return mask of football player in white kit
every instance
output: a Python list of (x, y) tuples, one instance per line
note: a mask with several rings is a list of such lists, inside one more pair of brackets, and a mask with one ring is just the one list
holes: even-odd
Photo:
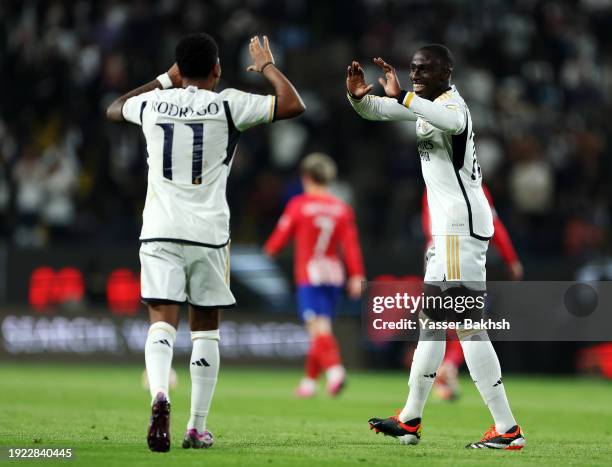
[(230, 215), (225, 195), (227, 182), (238, 140), (242, 131), (257, 125), (298, 116), (306, 109), (300, 96), (286, 77), (276, 68), (267, 37), (263, 36), (263, 47), (258, 37), (251, 38), (249, 48), (252, 64), (247, 70), (263, 74), (274, 88), (275, 95), (256, 95), (229, 88), (215, 93), (221, 74), (217, 43), (209, 35), (202, 33), (185, 36), (176, 46), (176, 64), (156, 79), (118, 98), (107, 110), (107, 118), (116, 121), (126, 121), (140, 126), (146, 139), (148, 158), (148, 184), (141, 235), (141, 296), (148, 307), (151, 324), (145, 346), (145, 360), (152, 401), (152, 412), (147, 441), (151, 451), (165, 452), (170, 449), (170, 407), (168, 385), (180, 306), (187, 301), (193, 346), (190, 367), (192, 384), (191, 413), (183, 443), (183, 448), (204, 448), (213, 445), (213, 435), (207, 430), (206, 421), (219, 370), (219, 309), (236, 305), (229, 286)]
[[(410, 75), (413, 85), (413, 92), (402, 91), (395, 69), (379, 57), (373, 60), (383, 71), (386, 77), (378, 79), (388, 97), (369, 96), (372, 85), (367, 85), (361, 65), (355, 61), (347, 68), (347, 86), (349, 102), (360, 116), (368, 120), (387, 121), (416, 121), (417, 145), (428, 196), (434, 246), (428, 253), (424, 289), (425, 296), (458, 299), (464, 304), (470, 296), (475, 304), (484, 294), (486, 278), (485, 264), (488, 241), (493, 235), (492, 213), (481, 186), (482, 174), (477, 160), (470, 111), (454, 85), (450, 83), (453, 61), (451, 53), (445, 46), (434, 44), (420, 48), (412, 58)], [(457, 331), (471, 376), (491, 413), (494, 423), (479, 442), (467, 444), (467, 448), (519, 450), (525, 445), (524, 436), (510, 409), (502, 380), (499, 362), (486, 330), (463, 327)], [(446, 330), (421, 326), (419, 340), (414, 356), (409, 379), (409, 394), (404, 408), (394, 417), (369, 419), (370, 429), (398, 438), (402, 444), (418, 444), (421, 434), (421, 420), (424, 407), (445, 352)], [(451, 320), (462, 323), (465, 318), (480, 318), (480, 309), (472, 309), (473, 314), (432, 306), (423, 308), (420, 315), (426, 322)]]

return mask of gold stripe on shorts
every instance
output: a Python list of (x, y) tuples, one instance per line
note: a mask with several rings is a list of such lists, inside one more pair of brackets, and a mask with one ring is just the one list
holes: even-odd
[(449, 253), (451, 269), (450, 274), (450, 279), (452, 280), (456, 279), (456, 273), (455, 256), (454, 252), (455, 248), (455, 237), (451, 235), (449, 238), (450, 248)]
[(455, 235), (446, 236), (446, 252), (447, 272), (448, 280), (460, 280), (460, 258), (459, 237)]
[(460, 279), (460, 251), (459, 238), (458, 236), (454, 236), (455, 244), (455, 262), (456, 274), (455, 279)]
[(450, 236), (445, 236), (446, 242), (446, 257), (447, 275), (449, 280), (452, 279), (451, 260), (450, 250), (451, 238)]

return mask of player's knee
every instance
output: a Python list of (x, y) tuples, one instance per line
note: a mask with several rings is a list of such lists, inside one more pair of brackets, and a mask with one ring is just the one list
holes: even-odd
[(219, 329), (220, 314), (218, 308), (207, 308), (190, 305), (189, 316), (189, 322), (191, 331), (213, 331)]
[(418, 315), (419, 320), (420, 330), (419, 336), (419, 340), (434, 341), (446, 341), (446, 331), (443, 329), (436, 329), (431, 326), (431, 322), (435, 322), (430, 318), (422, 311)]
[(332, 328), (331, 321), (327, 316), (318, 316), (315, 320), (315, 325), (317, 334), (329, 334), (332, 332)]
[(176, 329), (178, 326), (180, 305), (159, 301), (148, 301), (149, 318), (151, 323), (162, 322), (168, 323)]
[(487, 341), (490, 339), (486, 330), (474, 329), (468, 329), (462, 328), (464, 329), (457, 329), (457, 335), (460, 341), (462, 342), (471, 341), (469, 342)]

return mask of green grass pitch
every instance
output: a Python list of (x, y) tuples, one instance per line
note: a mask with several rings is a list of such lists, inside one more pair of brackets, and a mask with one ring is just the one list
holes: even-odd
[(190, 385), (187, 370), (179, 371), (179, 388), (172, 393), (173, 415), (172, 431), (173, 445), (170, 453), (150, 453), (146, 446), (145, 436), (149, 412), (149, 395), (141, 387), (142, 366), (92, 366), (0, 364), (0, 446), (5, 447), (74, 447), (76, 457), (72, 461), (54, 462), (49, 460), (0, 462), (5, 465), (164, 466), (314, 466), (511, 465), (612, 465), (612, 384), (603, 380), (507, 376), (505, 383), (514, 411), (526, 434), (527, 447), (520, 452), (470, 451), (463, 448), (466, 443), (479, 439), (490, 423), (489, 415), (474, 387), (466, 378), (462, 380), (463, 397), (453, 404), (430, 400), (424, 415), (423, 439), (418, 446), (401, 446), (396, 440), (368, 431), (367, 421), (370, 416), (388, 416), (404, 403), (407, 375), (402, 373), (352, 373), (345, 393), (335, 401), (322, 394), (314, 400), (296, 400), (291, 393), (301, 373), (287, 370), (222, 369), (208, 425), (216, 438), (216, 445), (210, 450), (182, 450), (180, 443), (188, 415)]

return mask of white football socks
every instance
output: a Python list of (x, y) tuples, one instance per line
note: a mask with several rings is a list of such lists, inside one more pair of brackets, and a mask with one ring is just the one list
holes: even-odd
[(433, 331), (421, 329), (421, 332), (418, 344), (414, 354), (409, 379), (409, 393), (405, 406), (399, 414), (399, 420), (403, 422), (422, 417), (424, 407), (433, 384), (435, 380), (436, 372), (440, 366), (444, 356), (446, 345), (446, 338), (444, 330), (437, 330)]
[(494, 420), (497, 432), (504, 433), (514, 426), (516, 422), (509, 406), (501, 376), (501, 369), (497, 355), (485, 330), (474, 335), (464, 338), (461, 342), (466, 362), (471, 376), (485, 403), (489, 409)]
[(145, 345), (145, 360), (150, 392), (153, 401), (158, 392), (162, 392), (169, 398), (169, 379), (173, 354), (173, 348), (176, 337), (176, 329), (168, 323), (160, 321), (152, 324), (149, 329)]
[(335, 382), (344, 378), (345, 378), (346, 372), (345, 367), (339, 364), (331, 367), (326, 370), (326, 377), (329, 383), (330, 382)]
[(191, 401), (191, 415), (186, 429), (196, 428), (199, 433), (203, 433), (206, 428), (206, 421), (217, 380), (220, 362), (219, 351), (219, 330), (213, 330), (211, 331), (195, 331), (191, 332), (191, 336), (193, 344), (192, 353), (190, 364), (190, 371), (192, 384)]

